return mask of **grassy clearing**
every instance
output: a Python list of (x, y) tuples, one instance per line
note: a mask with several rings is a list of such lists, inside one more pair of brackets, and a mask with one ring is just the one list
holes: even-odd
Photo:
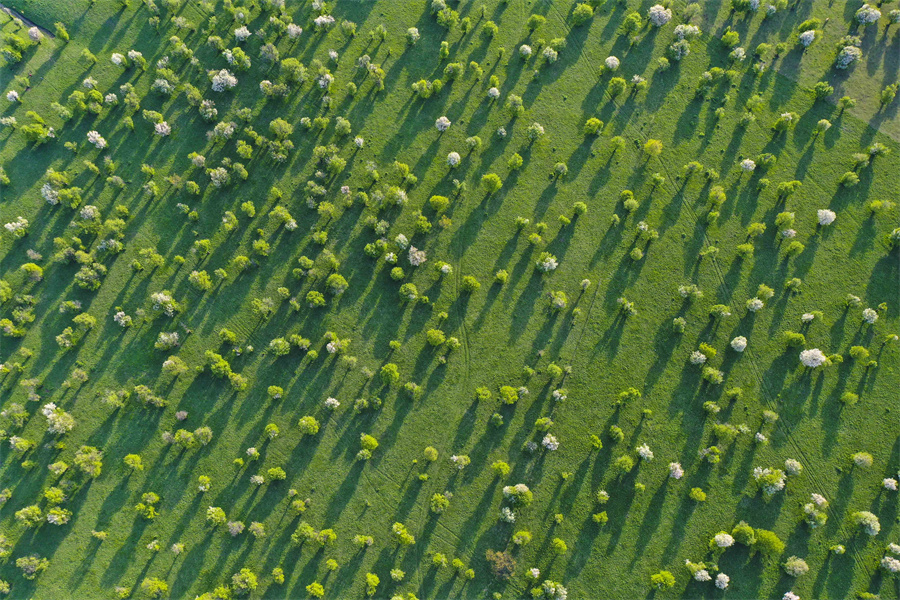
[[(896, 199), (896, 102), (881, 111), (871, 97), (890, 81), (897, 32), (881, 25), (846, 80), (828, 67), (850, 17), (822, 4), (735, 23), (726, 3), (707, 3), (697, 22), (705, 33), (680, 65), (659, 72), (676, 21), (630, 45), (616, 30), (635, 3), (604, 5), (585, 26), (572, 28), (571, 7), (554, 3), (461, 5), (474, 29), (445, 33), (422, 2), (338, 4), (333, 16), (358, 23), (359, 36), (314, 33), (309, 6), (288, 12), (305, 30), (299, 40), (278, 39), (281, 56), (328, 64), (335, 81), (327, 111), (313, 82), (281, 101), (264, 99), (256, 85), (278, 75), (259, 60), (260, 39), (244, 44), (253, 64), (232, 93), (212, 93), (204, 72), (173, 58), (170, 68), (216, 102), (218, 119), (238, 122), (238, 134), (221, 148), (206, 142), (209, 124), (180, 95), (172, 100), (150, 92), (156, 61), (173, 50), (168, 37), (180, 34), (204, 68), (227, 66), (201, 32), (177, 32), (166, 13), (157, 33), (144, 5), (125, 9), (102, 0), (74, 17), (38, 15), (70, 23), (71, 42), (46, 41), (11, 73), (32, 76), (21, 102), (3, 111), (23, 124), (33, 109), (57, 129), (57, 140), (32, 149), (19, 132), (5, 128), (0, 159), (11, 182), (1, 189), (4, 223), (22, 215), (32, 224), (25, 239), (2, 238), (0, 270), (16, 294), (33, 294), (35, 318), (23, 339), (2, 338), (4, 363), (24, 366), (3, 376), (3, 407), (20, 402), (30, 414), (23, 428), (4, 427), (38, 446), (23, 457), (4, 449), (0, 486), (14, 490), (0, 517), (15, 547), (0, 572), (17, 597), (107, 596), (115, 586), (138, 589), (148, 576), (166, 580), (173, 598), (210, 592), (246, 566), (260, 577), (254, 597), (303, 597), (314, 580), (333, 598), (364, 594), (366, 572), (379, 575), (378, 598), (409, 592), (430, 597), (525, 597), (533, 586), (526, 569), (563, 583), (573, 597), (643, 597), (660, 568), (673, 571), (677, 585), (661, 595), (718, 596), (713, 584), (692, 581), (684, 559), (710, 564), (708, 540), (741, 520), (776, 533), (787, 545), (780, 560), (765, 560), (736, 545), (717, 561), (739, 597), (846, 597), (864, 589), (896, 598), (896, 584), (876, 568), (887, 543), (896, 540), (897, 497), (880, 486), (898, 470), (897, 346), (881, 343), (898, 326), (897, 255), (886, 243), (898, 209), (871, 215), (866, 202)], [(102, 262), (109, 270), (97, 292), (82, 291), (73, 280), (80, 266), (53, 260), (55, 237), (71, 238), (77, 211), (45, 204), (40, 192), (48, 168), (68, 171), (105, 218), (120, 204), (128, 208), (123, 252)], [(805, 10), (832, 18), (821, 38), (802, 58), (790, 50), (758, 79), (748, 58), (732, 86), (721, 85), (706, 102), (693, 98), (702, 72), (728, 63), (718, 38), (733, 23), (748, 47), (790, 39)], [(364, 247), (379, 237), (364, 222), (377, 212), (357, 198), (345, 207), (341, 187), (373, 196), (401, 183), (391, 163), (405, 162), (418, 179), (403, 207), (379, 210), (388, 241), (403, 233), (429, 260), (415, 269), (401, 252), (402, 282), (390, 278), (391, 264), (367, 257)], [(70, 471), (69, 524), (26, 530), (13, 516), (61, 479), (45, 468), (86, 444), (103, 449), (103, 474), (92, 481)], [(132, 82), (145, 109), (161, 112), (174, 133), (158, 139), (137, 112), (131, 132), (122, 105), (63, 123), (51, 112), (90, 76), (104, 94)], [(235, 144), (251, 127), (265, 136), (278, 116), (296, 126), (288, 161), (278, 165), (258, 149), (249, 160), (237, 157)], [(317, 180), (314, 147), (334, 143), (347, 167), (323, 181), (337, 214), (328, 218), (307, 207), (306, 181)], [(321, 280), (293, 277), (303, 255), (324, 269), (326, 248), (338, 259), (349, 289), (332, 299)], [(250, 179), (217, 190), (187, 156), (203, 153), (211, 167), (226, 157), (246, 164)], [(72, 320), (59, 306), (74, 299), (99, 322), (76, 347), (63, 352), (54, 339)], [(827, 370), (806, 371), (781, 335), (802, 330), (808, 343), (846, 360)], [(767, 503), (755, 487), (753, 467), (780, 467), (791, 457), (805, 468)], [(535, 499), (511, 525), (498, 521), (503, 485), (527, 483)], [(716, 466), (699, 459), (698, 451), (715, 443), (715, 421), (747, 425)], [(212, 529), (205, 520), (207, 506), (222, 507), (230, 520), (265, 524), (266, 539)], [(207, 349), (222, 354), (249, 383), (241, 393), (201, 369)], [(442, 77), (447, 62), (461, 62), (468, 72), (426, 101), (410, 95), (413, 82)], [(134, 394), (124, 408), (111, 409), (101, 397), (142, 384), (167, 401), (166, 408), (144, 408)], [(859, 185), (840, 187), (851, 156), (877, 141), (892, 151), (859, 171)], [(163, 441), (162, 432), (203, 427), (214, 431), (211, 444), (183, 452)], [(568, 41), (554, 65), (518, 58), (517, 47), (561, 37)], [(845, 113), (803, 91), (823, 78), (860, 101)], [(337, 531), (337, 542), (323, 550), (289, 543), (300, 522)], [(39, 406), (52, 401), (76, 417), (76, 429), (58, 439), (48, 433)], [(707, 384), (689, 358), (702, 342), (715, 347), (724, 382)], [(519, 567), (506, 584), (492, 578), (484, 552), (510, 548)], [(799, 523), (811, 492), (830, 500), (828, 523), (814, 531)], [(119, 191), (82, 167), (111, 155), (127, 185)], [(793, 211), (801, 253), (789, 259), (774, 218)], [(150, 295), (166, 289), (185, 307), (176, 318), (152, 317)], [(281, 358), (266, 351), (272, 338), (308, 337), (317, 359), (296, 349)], [(33, 582), (23, 579), (14, 560), (35, 553), (50, 559), (50, 568)], [(224, 268), (230, 277), (204, 294), (189, 284), (191, 271)], [(523, 445), (543, 440), (534, 421), (551, 416), (559, 450), (528, 452)], [(878, 514), (882, 530), (874, 540), (858, 534), (849, 514), (860, 509)], [(110, 64), (110, 53), (139, 49), (151, 66), (146, 73)], [(655, 457), (618, 478), (612, 465), (646, 443)], [(648, 89), (609, 97), (612, 76), (645, 76)], [(740, 176), (740, 161), (766, 152), (779, 157), (771, 170)], [(160, 495), (159, 516), (147, 522), (132, 508), (150, 490)], [(365, 53), (385, 71), (383, 92), (355, 66)], [(727, 194), (717, 222), (707, 227), (707, 196), (716, 184)], [(792, 555), (805, 557), (811, 572), (793, 581), (777, 564)], [(435, 327), (460, 340), (459, 349), (432, 349), (424, 334)], [(432, 565), (435, 552), (475, 570), (472, 580)], [(144, 248), (155, 248), (166, 264), (136, 272), (131, 266)], [(753, 222), (767, 224), (749, 259), (737, 255)], [(392, 523), (404, 522), (417, 541), (407, 550), (395, 549)], [(398, 289), (412, 281), (432, 305), (400, 303)], [(153, 165), (160, 195), (150, 199), (142, 190), (141, 164)], [(776, 291), (758, 314), (744, 308), (762, 283)], [(719, 172), (718, 182), (682, 176), (691, 160)], [(786, 135), (774, 136), (770, 125), (784, 112), (797, 112), (798, 122)], [(178, 355), (191, 369), (176, 379), (160, 371), (167, 356)], [(189, 3), (178, 14), (203, 28), (210, 22), (205, 8)], [(386, 362), (398, 364), (402, 385), (385, 387), (377, 373)], [(364, 432), (380, 441), (370, 462), (355, 460)], [(866, 346), (879, 366), (867, 369), (848, 357), (854, 345)], [(514, 405), (501, 405), (497, 392), (506, 385), (530, 390)], [(174, 173), (204, 188), (198, 198), (164, 181)], [(290, 232), (270, 218), (274, 207), (285, 206), (299, 226)], [(534, 265), (544, 250), (558, 258), (559, 268), (542, 277)], [(756, 93), (762, 101), (754, 122), (739, 126), (745, 103)], [(434, 194), (451, 198), (444, 225), (426, 201)], [(160, 333), (175, 331), (181, 345), (165, 352), (152, 349)], [(32, 284), (18, 268), (28, 261), (44, 266), (44, 281)], [(778, 183), (797, 179), (803, 186), (784, 203), (775, 196)], [(322, 423), (316, 436), (301, 436), (296, 422), (309, 414)], [(234, 47), (233, 28), (219, 5), (216, 32)], [(342, 360), (325, 349), (329, 330), (348, 343)], [(849, 455), (862, 450), (875, 456), (869, 470), (851, 469)], [(250, 477), (283, 467), (287, 480), (254, 485)], [(493, 171), (504, 181), (498, 193), (484, 194), (480, 178)], [(453, 498), (440, 516), (429, 512), (430, 499), (448, 490)], [(306, 132), (300, 119), (331, 116), (324, 133)], [(277, 308), (267, 320), (253, 312), (253, 300), (268, 298)], [(230, 264), (235, 255), (252, 256), (258, 265), (239, 275)], [(326, 294), (328, 307), (310, 310), (304, 300), (311, 289)], [(535, 536), (530, 545), (514, 551), (509, 538), (523, 528)], [(551, 312), (547, 294), (561, 290), (569, 297), (565, 310)], [(522, 97), (525, 113), (513, 118), (503, 105), (512, 94)], [(88, 131), (98, 130), (110, 146), (101, 152), (84, 142)], [(716, 324), (708, 316), (715, 304), (729, 305), (733, 316)], [(676, 290), (696, 283), (704, 298), (685, 303)], [(648, 160), (641, 149), (650, 138), (662, 141), (663, 153)], [(862, 325), (862, 309), (884, 304), (873, 327)], [(489, 466), (500, 459), (511, 464), (511, 475), (500, 481)], [(525, 22), (533, 12), (547, 16), (541, 29), (529, 35)], [(650, 244), (637, 237), (640, 220), (660, 233)], [(145, 469), (131, 474), (122, 459), (140, 453)], [(26, 379), (38, 379), (40, 403), (27, 401)], [(235, 332), (240, 354), (218, 337), (223, 326)], [(817, 227), (817, 209), (837, 212), (833, 225)], [(628, 215), (619, 196), (631, 189), (639, 206)], [(605, 123), (597, 137), (582, 132), (590, 116)], [(617, 406), (617, 395), (631, 386), (643, 396)], [(430, 233), (414, 233), (419, 210), (432, 224)], [(135, 318), (127, 330), (112, 321), (118, 309)], [(413, 48), (405, 44), (406, 29), (416, 26), (422, 38)], [(601, 72), (609, 55), (622, 59), (617, 74)], [(336, 116), (350, 120), (352, 135), (335, 133)], [(257, 238), (271, 244), (268, 258), (252, 254)], [(237, 230), (222, 230), (225, 210), (238, 216)], [(353, 536), (373, 535), (374, 546), (358, 551)], [(302, 516), (288, 510), (295, 498), (311, 500)], [(634, 302), (638, 314), (624, 318), (618, 298)], [(500, 25), (493, 40), (480, 32), (486, 19)], [(728, 346), (737, 335), (749, 339), (743, 355)], [(669, 462), (683, 465), (684, 478), (669, 480)], [(301, 303), (297, 312), (278, 293), (282, 286)], [(464, 293), (464, 276), (478, 278), (480, 290)], [(541, 123), (546, 133), (532, 143), (527, 127)], [(498, 76), (499, 100), (489, 100), (490, 76)], [(97, 250), (99, 237), (81, 233), (84, 248)], [(373, 42), (368, 33), (383, 23), (388, 38)], [(472, 464), (458, 471), (451, 455), (468, 455)], [(800, 316), (815, 309), (824, 315), (803, 327)], [(476, 134), (485, 143), (470, 153), (464, 140)], [(854, 407), (839, 402), (848, 390), (861, 396)], [(815, 124), (825, 117), (834, 126), (815, 137)], [(442, 135), (433, 124), (443, 115), (453, 123)], [(463, 160), (452, 172), (445, 159), (454, 150)], [(197, 492), (199, 475), (212, 478), (210, 491)], [(365, 166), (372, 162), (383, 177), (374, 185)], [(762, 410), (778, 411), (778, 422), (764, 425)], [(797, 295), (783, 287), (794, 277), (803, 280)], [(280, 401), (267, 398), (271, 384), (284, 388)], [(566, 541), (567, 553), (552, 554), (553, 539)], [(424, 447), (436, 447), (440, 458), (428, 465)], [(696, 486), (708, 495), (702, 504), (688, 497)], [(269, 19), (252, 10), (251, 31)], [(514, 152), (524, 160), (518, 172), (507, 166)], [(491, 389), (492, 400), (475, 400), (478, 387)], [(406, 571), (404, 582), (391, 582), (392, 567)], [(707, 417), (704, 402), (717, 402), (719, 415)], [(443, 278), (433, 266), (441, 260), (453, 269)], [(418, 398), (401, 386), (408, 381), (423, 388)], [(449, 59), (438, 60), (442, 39), (449, 42)], [(256, 205), (252, 219), (240, 210), (247, 199)], [(491, 282), (501, 268), (509, 274), (503, 286)], [(861, 297), (860, 306), (845, 308), (848, 293)], [(283, 585), (269, 575), (276, 566), (285, 570)], [(686, 320), (683, 335), (672, 332), (676, 317)], [(842, 557), (828, 553), (833, 543), (847, 546)], [(332, 413), (323, 404), (330, 396), (342, 404)], [(252, 109), (247, 124), (236, 117), (243, 106)], [(611, 499), (601, 507), (595, 495), (605, 488)], [(565, 177), (553, 178), (557, 162), (567, 166)], [(264, 431), (271, 422), (281, 431), (273, 440)], [(194, 246), (209, 239), (208, 257)], [(324, 247), (311, 234), (328, 231)], [(100, 60), (85, 64), (85, 47)]]

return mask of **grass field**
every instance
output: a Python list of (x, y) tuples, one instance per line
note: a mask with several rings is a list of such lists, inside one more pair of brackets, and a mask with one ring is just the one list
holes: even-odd
[[(266, 10), (245, 5), (247, 28), (266, 32), (238, 45), (226, 6), (193, 3), (161, 10), (158, 30), (146, 4), (29, 2), (9, 3), (44, 28), (63, 21), (72, 39), (47, 39), (0, 72), (3, 90), (21, 94), (1, 112), (19, 125), (0, 129), (0, 161), (10, 181), (0, 189), (2, 223), (28, 220), (28, 235), (0, 237), (0, 273), (12, 292), (0, 307), (0, 318), (23, 317), (23, 337), (1, 337), (3, 436), (0, 488), (12, 491), (0, 510), (0, 532), (10, 544), (0, 570), (13, 598), (146, 597), (141, 582), (158, 577), (173, 599), (211, 593), (245, 567), (258, 576), (253, 598), (306, 598), (317, 581), (328, 598), (364, 597), (369, 572), (380, 579), (373, 596), (524, 598), (545, 579), (564, 584), (571, 598), (706, 597), (779, 598), (791, 590), (802, 598), (899, 597), (898, 578), (879, 566), (889, 543), (898, 543), (898, 493), (882, 487), (900, 468), (898, 325), (898, 252), (887, 239), (898, 223), (898, 101), (880, 104), (881, 90), (897, 81), (900, 38), (884, 4), (878, 25), (855, 27), (857, 3), (795, 2), (772, 15), (732, 13), (730, 2), (705, 2), (692, 21), (702, 29), (685, 59), (659, 69), (687, 3), (672, 2), (673, 20), (658, 30), (645, 23), (632, 44), (619, 28), (631, 10), (646, 16), (651, 2), (607, 2), (576, 27), (573, 2), (449, 3), (472, 28), (442, 28), (424, 1), (333, 3), (334, 27), (316, 34), (312, 5), (288, 3), (285, 13), (305, 30), (296, 41), (277, 33)], [(279, 68), (259, 58), (266, 41), (310, 68), (309, 80), (282, 99), (264, 97), (259, 81), (279, 82)], [(716, 556), (710, 538), (740, 522), (776, 533), (786, 546), (773, 557), (738, 543)], [(252, 63), (231, 92), (212, 92), (206, 70), (230, 67), (206, 39), (213, 34), (245, 50)], [(66, 102), (88, 76), (102, 94), (117, 93), (119, 104), (61, 120), (50, 105)], [(267, 135), (276, 117), (294, 126), (286, 161), (276, 162), (261, 145), (243, 159), (236, 143)], [(84, 198), (78, 208), (48, 205), (41, 193), (50, 169), (68, 172)], [(15, 513), (35, 504), (47, 515), (51, 486), (65, 490), (68, 524), (27, 527)], [(125, 221), (120, 254), (102, 250), (103, 236), (79, 215), (85, 204)], [(754, 467), (784, 468), (786, 458), (803, 464), (768, 501), (753, 480)], [(67, 350), (55, 341), (76, 314), (59, 310), (74, 300), (97, 324)], [(188, 155), (204, 154), (207, 168), (241, 161), (250, 175), (218, 189)], [(108, 269), (95, 292), (76, 285), (81, 265), (62, 256), (68, 246)], [(863, 58), (845, 72), (832, 68), (839, 38), (858, 28)], [(505, 524), (503, 486), (528, 485), (535, 500)], [(40, 409), (49, 401), (71, 414), (77, 425), (65, 435), (51, 435)], [(210, 525), (209, 506), (222, 507), (229, 521), (264, 524), (265, 538)], [(163, 433), (210, 427), (213, 441), (187, 450), (165, 441)], [(247, 382), (242, 391), (210, 372), (205, 352), (219, 353)], [(57, 137), (37, 146), (25, 140), (28, 110), (42, 115)], [(90, 479), (73, 462), (84, 444), (102, 450), (102, 474)], [(333, 545), (290, 542), (302, 522), (337, 533)], [(813, 530), (802, 522), (812, 492), (828, 498), (827, 523)], [(508, 582), (494, 577), (484, 554), (507, 550), (518, 565)], [(691, 577), (685, 559), (731, 577), (727, 592)], [(721, 372), (722, 383), (706, 382), (690, 358), (703, 342), (716, 349), (705, 363)], [(207, 122), (183, 93), (188, 82), (214, 102), (219, 116)], [(732, 66), (720, 40), (728, 25), (738, 32), (748, 58)], [(150, 90), (165, 55), (179, 91), (169, 97)], [(844, 359), (826, 368), (804, 369), (799, 351), (814, 348)], [(797, 25), (814, 16), (824, 23), (806, 53), (797, 48)], [(759, 76), (752, 50), (763, 43), (787, 45)], [(173, 318), (154, 310), (150, 295), (167, 290), (183, 307)], [(33, 554), (50, 560), (46, 571), (29, 581), (15, 562)], [(872, 511), (881, 523), (877, 536), (864, 535), (852, 519), (856, 511)], [(731, 68), (737, 73), (713, 81), (705, 100), (695, 94), (704, 71)], [(236, 122), (233, 138), (216, 145), (205, 136), (218, 121)], [(147, 491), (159, 495), (158, 516), (147, 520), (134, 509)], [(315, 149), (333, 144), (345, 166), (329, 173)], [(415, 268), (395, 240), (401, 233), (428, 256)], [(425, 100), (410, 88), (422, 79), (444, 79), (444, 88)], [(110, 56), (142, 51), (148, 69), (113, 65)], [(295, 335), (311, 341), (279, 357), (269, 342)], [(544, 449), (537, 419), (550, 416), (558, 450)], [(160, 112), (172, 134), (156, 137), (141, 110)], [(740, 162), (770, 153), (775, 166), (743, 174)], [(791, 555), (805, 559), (810, 572), (794, 579), (781, 566)], [(664, 569), (675, 574), (674, 588), (653, 591), (650, 576)], [(890, 151), (856, 167), (852, 156), (878, 143)], [(775, 291), (758, 313), (746, 308), (762, 283)], [(546, 65), (541, 50), (557, 37), (566, 39), (555, 63)], [(347, 279), (346, 292), (331, 296), (325, 280), (332, 270)], [(542, 275), (534, 266), (544, 251), (555, 255), (559, 268)], [(391, 531), (404, 522), (416, 544), (398, 548)], [(379, 441), (369, 460), (357, 460), (362, 433)], [(142, 109), (132, 114), (119, 90), (132, 83)], [(384, 90), (358, 61), (362, 54), (383, 70)], [(708, 198), (718, 185), (726, 196), (711, 224)], [(401, 302), (400, 287), (408, 282), (429, 302)], [(318, 87), (314, 59), (334, 77), (328, 93)], [(212, 289), (200, 291), (189, 281), (192, 271), (208, 271)], [(647, 81), (613, 96), (613, 76)], [(771, 127), (782, 113), (796, 113), (792, 128), (778, 135)], [(400, 382), (386, 386), (379, 372), (388, 363), (399, 366)], [(513, 405), (500, 402), (500, 386), (526, 389)], [(164, 351), (153, 346), (167, 331), (179, 333), (179, 345)], [(481, 185), (485, 173), (499, 174), (503, 187), (489, 195)], [(320, 421), (316, 435), (302, 435), (297, 422), (306, 415)], [(115, 160), (123, 188), (108, 182), (103, 158)], [(459, 342), (432, 347), (425, 338), (432, 328)], [(145, 406), (134, 387), (165, 399), (165, 407)], [(162, 369), (171, 355), (188, 366), (177, 378)], [(450, 198), (443, 220), (428, 202), (435, 194)], [(803, 183), (789, 198), (779, 198), (778, 185), (795, 179)], [(743, 258), (751, 223), (767, 225)], [(331, 117), (322, 131), (304, 128), (302, 118)], [(445, 492), (450, 504), (439, 515), (431, 511), (432, 498)], [(712, 465), (697, 453), (716, 444), (722, 460)], [(732, 442), (717, 422), (747, 427)], [(43, 281), (30, 281), (22, 264), (42, 266)], [(857, 451), (873, 455), (871, 468), (852, 466)], [(809, 89), (828, 81), (833, 92), (818, 101)], [(13, 452), (12, 435), (35, 443), (27, 452)], [(380, 206), (399, 189), (406, 191), (403, 206)], [(678, 293), (689, 283), (704, 293), (690, 302)], [(759, 95), (753, 122), (741, 123), (753, 95)], [(122, 390), (131, 394), (121, 408), (104, 401)], [(177, 57), (175, 34), (198, 61)], [(465, 66), (463, 76), (446, 81), (448, 63)], [(566, 307), (552, 310), (549, 293), (566, 294)], [(818, 225), (820, 208), (837, 213), (832, 225)], [(310, 291), (322, 292), (327, 306), (309, 308)], [(788, 330), (806, 336), (801, 346), (785, 346)], [(109, 143), (100, 151), (86, 141), (91, 130)], [(604, 122), (597, 135), (584, 134), (589, 117)], [(139, 454), (145, 468), (133, 472), (122, 461)], [(623, 475), (615, 467), (626, 454), (637, 464)], [(511, 538), (525, 529), (534, 539), (520, 548)], [(547, 19), (534, 33), (526, 25), (532, 13)], [(643, 152), (650, 139), (663, 143), (658, 157)], [(505, 107), (511, 95), (522, 98), (521, 115)], [(344, 343), (339, 353), (328, 352), (329, 332)], [(730, 317), (711, 319), (713, 305), (728, 306)], [(637, 207), (626, 210), (622, 190), (632, 190)], [(502, 479), (491, 468), (497, 460), (512, 468)], [(232, 262), (239, 255), (254, 261), (241, 273)], [(112, 317), (121, 310), (133, 319), (124, 329)], [(463, 565), (435, 567), (436, 553)], [(839, 183), (848, 170), (858, 174), (855, 187)], [(784, 211), (796, 214), (793, 225), (775, 224)], [(850, 358), (854, 346), (866, 347), (870, 359)], [(60, 460), (71, 466), (60, 476), (47, 469)], [(348, 119), (353, 133), (340, 134), (336, 117)], [(290, 509), (295, 499), (310, 500), (302, 515)], [(729, 346), (738, 335), (748, 339), (743, 353)], [(652, 448), (653, 461), (640, 461), (636, 448)], [(668, 476), (674, 461), (685, 470), (680, 481)], [(704, 167), (688, 178), (683, 168), (694, 160)], [(237, 218), (232, 232), (222, 226), (228, 210)], [(414, 46), (405, 41), (410, 26), (422, 36)], [(865, 308), (877, 309), (875, 324), (862, 321)], [(604, 66), (609, 55), (621, 60), (615, 74)], [(357, 547), (356, 535), (373, 536), (371, 547)], [(278, 466), (287, 479), (274, 482), (267, 471)], [(200, 475), (212, 479), (208, 492), (197, 491)], [(472, 462), (461, 470), (449, 458), (462, 455)], [(856, 98), (856, 106), (838, 109), (841, 96)], [(234, 344), (220, 340), (222, 327), (236, 334)], [(453, 124), (443, 133), (434, 124), (444, 115)], [(637, 314), (627, 315), (618, 299), (632, 301)], [(357, 36), (346, 35), (343, 21), (357, 23)], [(535, 48), (528, 60), (518, 55), (522, 43)], [(705, 491), (705, 503), (690, 498), (692, 487)], [(477, 278), (481, 288), (467, 292), (466, 276)], [(488, 20), (500, 27), (492, 38), (482, 28)], [(387, 240), (374, 259), (365, 247)], [(260, 239), (269, 244), (268, 257), (253, 248)], [(659, 237), (641, 238), (641, 221)], [(3, 34), (18, 29), (4, 14)], [(618, 401), (630, 387), (641, 396)], [(148, 247), (164, 259), (155, 268)], [(402, 178), (403, 162), (417, 181)], [(545, 133), (531, 140), (533, 122)]]

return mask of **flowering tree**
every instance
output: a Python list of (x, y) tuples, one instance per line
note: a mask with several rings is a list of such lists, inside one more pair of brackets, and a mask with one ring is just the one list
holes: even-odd
[(221, 92), (232, 89), (237, 85), (238, 81), (236, 77), (229, 71), (225, 69), (211, 72), (212, 91)]
[(661, 27), (669, 22), (672, 17), (672, 10), (659, 4), (655, 5), (651, 6), (648, 12), (648, 18), (651, 24), (655, 27)]

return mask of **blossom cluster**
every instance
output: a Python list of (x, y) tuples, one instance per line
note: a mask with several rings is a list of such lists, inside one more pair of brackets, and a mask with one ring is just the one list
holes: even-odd
[(107, 142), (96, 130), (92, 130), (87, 133), (87, 137), (88, 141), (92, 144), (98, 149), (103, 149), (107, 147)]
[(656, 27), (660, 27), (668, 23), (672, 17), (672, 10), (658, 4), (651, 6), (648, 12), (648, 17), (652, 25)]

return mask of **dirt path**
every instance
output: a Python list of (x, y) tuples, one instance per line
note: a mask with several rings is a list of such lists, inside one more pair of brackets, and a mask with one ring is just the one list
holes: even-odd
[(47, 29), (31, 21), (20, 13), (0, 3), (0, 10), (14, 19), (18, 19), (24, 23), (26, 27), (36, 27), (46, 36), (50, 38), (55, 38), (55, 35)]

